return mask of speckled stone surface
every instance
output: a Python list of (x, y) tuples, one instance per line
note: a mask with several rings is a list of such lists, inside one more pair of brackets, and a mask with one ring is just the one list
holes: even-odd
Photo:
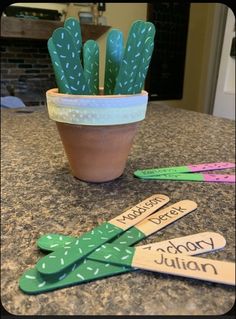
[(97, 184), (88, 183), (77, 180), (70, 173), (62, 145), (54, 123), (49, 119), (45, 108), (32, 108), (33, 113), (23, 113), (12, 110), (2, 110), (2, 117), (2, 234), (1, 301), (6, 310), (12, 314), (25, 315), (182, 315), (220, 315), (230, 310), (234, 303), (235, 297), (234, 287), (143, 271), (137, 271), (34, 296), (23, 294), (18, 287), (18, 279), (25, 270), (34, 266), (36, 262), (43, 254), (35, 246), (36, 239), (41, 235), (50, 232), (79, 236), (93, 227), (116, 216), (129, 207), (155, 193), (168, 194), (172, 203), (184, 199), (191, 199), (198, 203), (198, 209), (180, 220), (146, 239), (142, 243), (158, 241), (200, 232), (211, 231), (218, 232), (226, 238), (227, 244), (223, 250), (204, 255), (213, 259), (235, 261), (235, 224), (234, 220), (235, 204), (234, 199), (235, 185), (229, 184), (165, 181), (144, 181), (133, 177), (134, 170), (143, 168), (173, 166), (207, 162), (228, 161), (235, 161), (234, 122), (203, 114), (162, 106), (152, 102), (148, 109), (147, 118), (140, 126), (123, 176), (112, 182)]

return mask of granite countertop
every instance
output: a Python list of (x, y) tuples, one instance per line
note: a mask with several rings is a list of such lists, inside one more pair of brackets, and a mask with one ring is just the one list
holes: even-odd
[(234, 121), (166, 106), (154, 102), (149, 104), (146, 120), (141, 123), (123, 176), (112, 182), (97, 184), (82, 182), (71, 175), (61, 142), (54, 122), (49, 120), (45, 108), (29, 108), (22, 110), (2, 110), (2, 267), (1, 301), (6, 310), (12, 314), (25, 315), (218, 315), (228, 312), (233, 306), (235, 299), (234, 287), (140, 270), (38, 295), (26, 295), (18, 287), (19, 278), (25, 270), (31, 268), (43, 254), (36, 248), (36, 240), (45, 233), (56, 233), (77, 236), (108, 220), (155, 193), (168, 195), (173, 203), (183, 199), (189, 199), (197, 202), (198, 209), (143, 241), (142, 244), (208, 231), (218, 232), (225, 237), (227, 244), (223, 250), (202, 255), (211, 259), (235, 261), (235, 226), (234, 217), (235, 205), (234, 200), (235, 184), (141, 180), (133, 177), (134, 170), (150, 167), (158, 167), (175, 166), (208, 162), (235, 161)]

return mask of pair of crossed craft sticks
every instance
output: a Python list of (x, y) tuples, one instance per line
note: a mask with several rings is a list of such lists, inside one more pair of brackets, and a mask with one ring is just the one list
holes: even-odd
[[(234, 272), (234, 263), (187, 256), (211, 251), (222, 248), (226, 245), (224, 239), (220, 234), (207, 232), (170, 240), (172, 245), (187, 244), (193, 247), (183, 254), (166, 253), (166, 248), (170, 241), (166, 241), (133, 248), (128, 246), (133, 245), (153, 233), (163, 228), (196, 209), (198, 204), (189, 200), (183, 200), (156, 212), (160, 208), (170, 201), (166, 195), (157, 194), (150, 197), (111, 220), (78, 237), (74, 237), (51, 234), (42, 236), (37, 242), (38, 247), (52, 252), (38, 261), (35, 268), (27, 270), (20, 278), (19, 285), (21, 290), (29, 294), (35, 294), (70, 286), (80, 283), (127, 272), (138, 268), (181, 276), (233, 285), (235, 284)], [(104, 244), (114, 239), (112, 243)]]
[(218, 162), (214, 163), (194, 164), (184, 166), (170, 167), (145, 169), (141, 170), (136, 170), (133, 175), (144, 180), (148, 179), (155, 180), (166, 180), (187, 181), (206, 182), (229, 183), (235, 183), (235, 174), (211, 174), (201, 173), (207, 171), (227, 169), (235, 167), (235, 163), (227, 162)]

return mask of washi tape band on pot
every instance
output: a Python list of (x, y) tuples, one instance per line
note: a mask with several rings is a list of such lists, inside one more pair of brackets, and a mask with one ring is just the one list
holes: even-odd
[(54, 121), (72, 124), (83, 125), (94, 125), (98, 126), (105, 125), (118, 125), (138, 122), (144, 119), (145, 117), (148, 99), (148, 93), (145, 91), (139, 94), (127, 95), (84, 95), (62, 94), (58, 93), (58, 89), (54, 88), (47, 91), (46, 94), (49, 117)]

